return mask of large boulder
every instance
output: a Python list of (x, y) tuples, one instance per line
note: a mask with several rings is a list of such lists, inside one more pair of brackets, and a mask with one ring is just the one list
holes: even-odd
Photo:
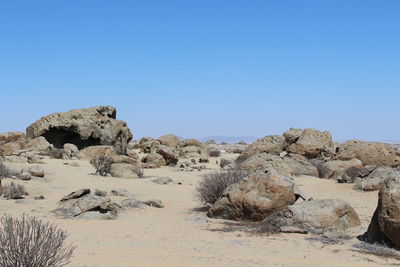
[(374, 170), (366, 177), (360, 177), (356, 179), (355, 184), (356, 189), (358, 189), (366, 191), (371, 191), (380, 190), (382, 186), (382, 185), (388, 177), (392, 174), (396, 172), (396, 169), (395, 169), (388, 167), (379, 167)]
[(263, 172), (256, 172), (251, 174), (238, 183), (232, 185), (227, 188), (220, 199), (208, 210), (208, 217), (236, 220), (241, 220), (260, 221), (271, 214), (285, 208), (289, 205), (293, 204), (296, 200), (295, 185), (290, 177), (282, 175), (273, 169), (269, 169)]
[(66, 112), (58, 113), (54, 113), (41, 118), (29, 126), (26, 130), (26, 136), (28, 140), (43, 136), (52, 144), (57, 148), (62, 148), (65, 143), (75, 144), (80, 149), (90, 146), (97, 145), (109, 145), (113, 146), (118, 154), (125, 154), (128, 142), (132, 139), (132, 134), (124, 121), (116, 120), (116, 109), (111, 106), (99, 106), (94, 108), (77, 109)]
[(297, 141), (300, 137), (302, 134), (304, 130), (302, 129), (294, 128), (290, 128), (290, 129), (285, 132), (284, 132), (283, 136), (286, 140), (287, 143), (290, 144), (297, 142)]
[(158, 138), (158, 140), (161, 144), (172, 148), (176, 148), (179, 144), (180, 142), (179, 138), (175, 135), (171, 134), (166, 134), (168, 135), (164, 135)]
[(16, 142), (9, 142), (2, 145), (0, 145), (0, 156), (10, 156), (17, 152), (17, 151), (21, 150), (22, 147), (20, 143)]
[(52, 148), (51, 144), (47, 141), (45, 137), (40, 136), (38, 137), (37, 137), (28, 141), (26, 145), (26, 149), (28, 149), (39, 152), (43, 154), (48, 154), (52, 149)]
[(25, 139), (25, 134), (21, 132), (6, 132), (4, 133), (0, 133), (0, 144), (2, 143), (15, 142), (19, 142)]
[(275, 135), (270, 135), (272, 136), (267, 136), (257, 140), (246, 148), (243, 152), (238, 158), (238, 162), (241, 162), (249, 158), (254, 155), (262, 153), (268, 153), (274, 155), (279, 155), (283, 150), (285, 146), (285, 139), (283, 136)]
[(278, 212), (268, 217), (263, 221), (268, 230), (277, 231), (282, 231), (284, 227), (295, 227), (299, 229), (316, 233), (322, 233), (329, 230), (346, 230), (361, 225), (360, 219), (354, 209), (350, 205), (350, 204), (342, 200), (334, 199), (324, 199), (320, 200), (311, 200), (288, 206), (287, 209)]
[(261, 170), (269, 168), (275, 169), (283, 174), (296, 176), (301, 175), (306, 175), (318, 177), (319, 176), (318, 169), (306, 160), (302, 160), (300, 157), (296, 158), (291, 156), (283, 157), (278, 156), (265, 153), (261, 153), (252, 156), (240, 164), (240, 168), (246, 170), (254, 171), (255, 170)]
[(397, 172), (390, 175), (388, 179), (384, 183), (379, 193), (379, 198), (377, 207), (374, 213), (367, 231), (364, 235), (365, 240), (373, 243), (380, 242), (395, 246), (398, 250), (400, 247), (400, 172)]
[(178, 161), (178, 157), (177, 154), (174, 149), (165, 145), (159, 145), (155, 148), (155, 152), (163, 156), (165, 160), (167, 165), (176, 165)]
[(158, 168), (164, 166), (166, 166), (166, 162), (163, 156), (157, 153), (149, 153), (151, 154), (147, 154), (143, 159), (142, 157), (142, 164), (144, 168)]
[(134, 179), (139, 178), (139, 177), (136, 171), (137, 165), (133, 165), (128, 163), (113, 163), (112, 165), (111, 163), (111, 168), (110, 172), (111, 176), (116, 177), (125, 178), (129, 178)]
[(314, 129), (305, 129), (301, 134), (297, 141), (288, 147), (288, 151), (298, 154), (303, 155), (309, 158), (313, 158), (319, 155), (323, 152), (327, 150), (333, 150), (334, 146), (331, 134), (327, 131), (322, 132)]
[(352, 180), (357, 177), (363, 168), (363, 165), (361, 161), (357, 159), (352, 159), (350, 160), (334, 160), (322, 163), (319, 169), (320, 178), (335, 178), (348, 180)]
[(364, 142), (356, 140), (352, 140), (344, 143), (339, 146), (336, 156), (338, 159), (345, 160), (349, 159), (356, 158), (362, 161), (364, 165), (375, 165), (379, 167), (385, 166), (392, 167), (400, 165), (400, 159), (395, 150), (392, 146), (383, 143), (369, 142)]
[(179, 155), (180, 157), (191, 158), (200, 158), (204, 160), (208, 160), (211, 151), (209, 147), (206, 145), (200, 142), (195, 139), (187, 139), (180, 142), (178, 147), (179, 151)]

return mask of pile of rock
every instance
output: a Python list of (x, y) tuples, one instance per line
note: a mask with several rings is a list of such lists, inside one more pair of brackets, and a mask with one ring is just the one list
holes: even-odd
[(57, 215), (64, 218), (75, 218), (98, 219), (116, 219), (119, 213), (130, 208), (141, 208), (147, 205), (153, 207), (160, 208), (164, 207), (160, 200), (155, 200), (141, 201), (132, 196), (132, 194), (125, 190), (112, 190), (111, 194), (115, 196), (124, 198), (119, 204), (107, 197), (105, 192), (101, 191), (101, 195), (98, 190), (93, 194), (90, 189), (80, 189), (82, 190), (75, 191), (62, 198), (57, 205), (59, 206), (56, 210), (52, 211)]

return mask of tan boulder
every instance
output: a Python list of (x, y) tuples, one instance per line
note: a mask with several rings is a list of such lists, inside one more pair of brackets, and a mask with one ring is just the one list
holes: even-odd
[(261, 153), (252, 156), (248, 159), (240, 164), (240, 168), (246, 170), (254, 171), (255, 170), (263, 170), (268, 168), (272, 168), (278, 171), (283, 174), (288, 175), (292, 175), (296, 176), (300, 175), (319, 176), (318, 169), (306, 160), (302, 160), (302, 157), (291, 156), (285, 157), (281, 157), (265, 153)]
[(391, 167), (395, 166), (400, 165), (400, 161), (395, 149), (391, 146), (387, 144), (382, 143), (370, 142), (364, 142), (356, 140), (352, 140), (346, 142), (339, 146), (336, 156), (338, 159), (345, 160), (349, 159), (356, 158), (362, 161), (364, 165), (375, 165), (379, 167), (386, 166)]
[(365, 239), (370, 242), (382, 242), (388, 245), (392, 245), (399, 249), (400, 247), (400, 172), (390, 174), (389, 178), (384, 183), (379, 193), (379, 198), (377, 207), (374, 213), (367, 231), (364, 235)]
[(29, 149), (35, 151), (40, 152), (43, 154), (47, 154), (51, 151), (51, 147), (52, 148), (50, 144), (43, 136), (39, 136), (39, 137), (32, 139), (30, 139), (26, 145), (26, 149)]
[(257, 140), (253, 143), (247, 147), (245, 149), (238, 159), (238, 162), (241, 162), (249, 158), (254, 155), (262, 153), (266, 153), (274, 155), (279, 155), (283, 150), (285, 146), (286, 142), (285, 138), (283, 136), (275, 135), (270, 135), (272, 136), (267, 136)]
[(126, 154), (127, 145), (132, 138), (132, 135), (125, 121), (116, 120), (116, 109), (111, 106), (99, 106), (97, 107), (80, 109), (76, 109), (66, 112), (54, 113), (41, 118), (29, 126), (26, 131), (26, 136), (28, 140), (43, 136), (52, 144), (57, 148), (62, 148), (65, 143), (70, 143), (74, 144), (80, 149), (95, 145), (108, 145), (113, 146), (118, 154)]
[(260, 221), (271, 214), (287, 207), (296, 201), (295, 186), (290, 177), (285, 176), (272, 169), (262, 172), (256, 172), (251, 174), (238, 183), (230, 186), (225, 190), (221, 198), (208, 210), (208, 217), (236, 220), (241, 220)]
[(166, 134), (168, 135), (164, 135), (158, 138), (158, 140), (161, 144), (172, 148), (176, 148), (179, 144), (180, 142), (179, 138), (175, 135), (171, 134)]
[(81, 150), (78, 154), (78, 158), (85, 159), (91, 159), (102, 155), (109, 156), (109, 157), (116, 156), (117, 154), (113, 146), (91, 146)]
[(297, 141), (289, 146), (288, 151), (298, 154), (303, 155), (309, 158), (313, 158), (317, 156), (326, 150), (330, 149), (333, 150), (334, 146), (332, 139), (332, 137), (330, 133), (326, 131), (322, 132), (314, 129), (305, 129), (301, 134)]
[(113, 163), (111, 166), (111, 170), (110, 172), (111, 176), (115, 177), (126, 178), (136, 179), (139, 178), (139, 177), (136, 171), (134, 169), (139, 167), (136, 165), (131, 164), (127, 163)]
[(143, 159), (142, 157), (142, 166), (145, 168), (158, 168), (164, 166), (166, 166), (166, 162), (163, 156), (157, 153), (149, 153), (151, 154), (147, 154)]
[(323, 178), (338, 178), (342, 179), (347, 178), (351, 180), (357, 177), (363, 168), (363, 164), (360, 160), (356, 159), (352, 159), (350, 160), (334, 160), (323, 163), (322, 164), (322, 168), (320, 168), (320, 177)]

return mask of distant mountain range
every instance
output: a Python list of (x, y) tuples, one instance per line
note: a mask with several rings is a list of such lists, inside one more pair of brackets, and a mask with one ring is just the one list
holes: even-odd
[(215, 140), (217, 144), (218, 143), (225, 142), (231, 144), (233, 144), (243, 141), (247, 143), (251, 143), (258, 139), (258, 137), (250, 136), (209, 136), (201, 138), (198, 141), (205, 142), (209, 140)]

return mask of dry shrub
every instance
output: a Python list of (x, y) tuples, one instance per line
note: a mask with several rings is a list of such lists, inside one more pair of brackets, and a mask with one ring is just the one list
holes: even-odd
[(24, 215), (20, 218), (13, 218), (6, 215), (0, 219), (0, 267), (17, 266), (28, 266), (53, 267), (64, 266), (68, 264), (76, 247), (70, 244), (66, 246), (65, 241), (68, 235), (65, 231), (60, 230), (55, 226), (44, 222), (34, 217)]
[(107, 174), (109, 174), (111, 170), (111, 164), (113, 163), (113, 159), (111, 157), (103, 155), (92, 158), (90, 161), (91, 165), (96, 169), (96, 173), (95, 174), (103, 176), (107, 176)]
[(0, 179), (1, 179), (8, 176), (8, 172), (5, 165), (4, 165), (3, 161), (0, 160)]
[(7, 199), (21, 199), (28, 194), (24, 186), (19, 184), (15, 184), (14, 182), (10, 182), (12, 183), (3, 186), (2, 189), (2, 196)]
[(200, 181), (196, 191), (196, 196), (198, 200), (204, 204), (214, 204), (222, 195), (226, 188), (232, 184), (239, 182), (250, 173), (246, 171), (236, 169), (232, 169), (234, 170), (218, 171), (213, 173), (205, 174)]
[(210, 157), (219, 157), (221, 155), (221, 151), (217, 150), (211, 150), (210, 153)]
[(222, 158), (219, 165), (220, 165), (221, 168), (223, 168), (230, 165), (233, 165), (233, 162), (229, 160)]
[(399, 251), (385, 244), (373, 243), (360, 242), (360, 243), (355, 244), (352, 246), (358, 250), (356, 251), (367, 254), (371, 254), (382, 257), (386, 258), (390, 257), (393, 258), (400, 259), (400, 256)]

